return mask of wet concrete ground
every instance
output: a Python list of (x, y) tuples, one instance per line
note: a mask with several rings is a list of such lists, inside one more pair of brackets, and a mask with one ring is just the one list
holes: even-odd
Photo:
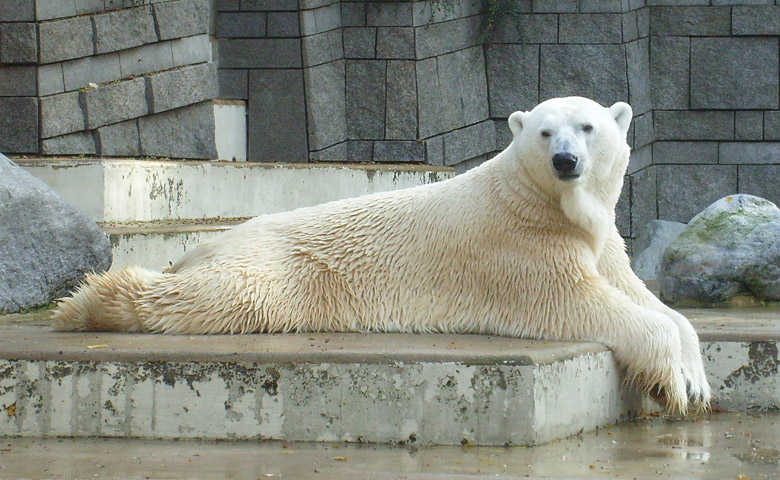
[(263, 479), (267, 478), (340, 480), (375, 479), (448, 480), (500, 478), (546, 478), (727, 479), (748, 480), (780, 478), (780, 412), (762, 413), (718, 413), (691, 419), (648, 418), (536, 447), (429, 447), (417, 445), (398, 446), (319, 443), (172, 441), (119, 439), (52, 439), (0, 438), (0, 478), (198, 478)]

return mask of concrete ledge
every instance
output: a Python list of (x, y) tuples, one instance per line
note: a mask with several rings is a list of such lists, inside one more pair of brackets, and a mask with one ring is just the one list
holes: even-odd
[[(359, 441), (387, 443), (529, 445), (564, 437), (618, 421), (654, 406), (636, 390), (624, 386), (611, 352), (599, 344), (537, 341), (475, 335), (421, 335), (348, 333), (228, 336), (168, 336), (92, 333), (79, 334), (51, 332), (42, 316), (0, 316), (0, 385), (0, 436), (95, 436), (161, 438), (280, 439), (292, 441)], [(777, 350), (780, 334), (777, 309), (756, 309), (739, 311), (686, 310), (702, 336), (706, 367), (719, 407), (734, 410), (776, 410), (780, 404), (780, 376)]]
[(96, 222), (128, 222), (220, 218), (251, 217), (382, 191), (405, 188), (438, 181), (455, 175), (451, 168), (420, 165), (328, 164), (270, 164), (238, 162), (137, 160), (129, 159), (104, 160), (19, 158), (13, 160), (32, 174), (45, 182), (73, 205)]
[(324, 441), (338, 440), (390, 443), (457, 444), (462, 443), (528, 445), (562, 437), (617, 421), (642, 407), (639, 394), (622, 389), (617, 368), (609, 351), (599, 344), (546, 342), (482, 336), (366, 334), (332, 334), (184, 337), (114, 334), (71, 334), (51, 332), (42, 322), (8, 322), (0, 328), (0, 404), (8, 414), (0, 416), (0, 435), (41, 436), (110, 436), (156, 438), (264, 438)]
[(200, 221), (190, 221), (136, 222), (128, 224), (102, 223), (101, 227), (108, 236), (112, 247), (113, 260), (110, 271), (116, 271), (132, 265), (138, 265), (154, 271), (161, 271), (183, 256), (188, 251), (203, 242), (249, 219), (241, 218), (239, 219), (208, 219)]

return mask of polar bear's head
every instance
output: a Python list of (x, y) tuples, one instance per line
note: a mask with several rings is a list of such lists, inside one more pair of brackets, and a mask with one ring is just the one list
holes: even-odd
[[(558, 194), (582, 186), (592, 191), (620, 189), (628, 160), (627, 132), (632, 116), (632, 109), (627, 103), (619, 102), (607, 108), (591, 100), (580, 97), (568, 97), (547, 100), (528, 112), (515, 112), (509, 118), (509, 125), (514, 137), (511, 145), (529, 176), (545, 191)], [(609, 191), (606, 195), (617, 200), (616, 193)]]

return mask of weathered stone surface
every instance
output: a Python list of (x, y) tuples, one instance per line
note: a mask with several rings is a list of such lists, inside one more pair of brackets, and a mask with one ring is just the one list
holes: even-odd
[(654, 115), (654, 125), (656, 140), (732, 140), (734, 136), (734, 117), (733, 112), (725, 111), (663, 111), (655, 110)]
[(416, 36), (415, 47), (417, 60), (445, 54), (473, 46), (480, 43), (478, 39), (480, 32), (480, 16), (472, 16), (444, 23), (430, 24), (415, 28)]
[[(451, 2), (445, 3), (439, 2), (415, 1), (412, 6), (413, 26), (419, 26), (435, 23), (439, 23), (480, 14), (484, 4), (479, 0), (454, 0)], [(514, 13), (529, 13), (531, 9), (527, 6), (528, 0), (519, 0), (512, 3), (512, 9)]]
[(341, 3), (341, 23), (343, 27), (361, 26), (365, 26), (366, 4), (365, 2), (345, 2), (347, 1)]
[(130, 9), (120, 10), (102, 15), (97, 15), (93, 17), (95, 37), (95, 53), (102, 53), (118, 51), (157, 41), (157, 34), (155, 30), (155, 20), (151, 7), (138, 7)]
[(412, 7), (412, 2), (368, 2), (366, 6), (366, 23), (370, 26), (412, 26), (413, 22)]
[(5, 0), (0, 3), (0, 22), (35, 21), (35, 0)]
[(137, 78), (103, 86), (82, 92), (82, 96), (87, 120), (87, 128), (92, 129), (105, 125), (143, 116), (148, 113), (145, 82), (143, 77)]
[(235, 12), (223, 13), (221, 12), (216, 14), (216, 29), (217, 35), (221, 38), (242, 37), (257, 38), (266, 36), (266, 12)]
[(218, 69), (218, 75), (219, 97), (225, 99), (241, 99), (246, 100), (248, 97), (248, 71), (245, 69)]
[(75, 2), (71, 1), (58, 2), (52, 1), (35, 1), (35, 19), (40, 21), (76, 16)]
[(1, 97), (0, 102), (0, 151), (11, 153), (27, 153), (38, 152), (38, 122), (39, 114), (38, 99), (31, 97)]
[(300, 25), (302, 36), (312, 35), (335, 29), (341, 26), (341, 9), (340, 4), (336, 3), (331, 5), (311, 10), (305, 10), (300, 12)]
[(249, 145), (248, 157), (249, 161), (274, 162), (291, 162), (306, 161), (308, 157), (308, 148), (306, 130), (306, 112), (304, 104), (302, 71), (298, 70), (259, 70), (250, 72), (248, 81), (249, 89), (253, 94), (249, 100), (247, 112), (247, 126)]
[(172, 48), (171, 42), (160, 42), (122, 51), (118, 53), (119, 61), (123, 78), (147, 74), (153, 72), (170, 69), (174, 67)]
[(658, 192), (657, 196), (658, 210), (658, 218), (685, 223), (707, 206), (719, 198), (737, 192), (737, 171), (736, 166), (726, 165), (658, 165), (657, 170)]
[(690, 63), (690, 39), (686, 37), (659, 37), (651, 37), (650, 44), (650, 67), (652, 98), (654, 109), (687, 109), (689, 105)]
[(577, 12), (579, 8), (579, 0), (536, 0), (532, 2), (533, 12), (538, 13), (556, 13)]
[(686, 228), (666, 250), (659, 275), (660, 292), (663, 300), (672, 303), (689, 302), (708, 305), (725, 303), (735, 296), (747, 294), (762, 300), (780, 300), (780, 208), (767, 200), (749, 195), (740, 194), (722, 198), (694, 217)]
[(295, 11), (299, 8), (298, 0), (241, 0), (241, 11)]
[[(611, 105), (618, 99), (627, 99), (629, 94), (626, 75), (615, 75), (614, 72), (625, 72), (627, 67), (623, 45), (541, 45), (540, 66), (540, 98), (548, 98), (572, 95), (586, 96), (604, 105)], [(571, 61), (576, 58), (576, 62)]]
[(308, 134), (309, 142), (313, 149), (321, 149), (341, 142), (347, 139), (347, 130), (345, 88), (345, 61), (341, 60), (303, 70), (306, 89), (309, 94), (306, 112), (308, 116)]
[(630, 151), (629, 165), (627, 169), (627, 174), (631, 175), (640, 170), (650, 167), (653, 163), (652, 143), (642, 147), (633, 149)]
[(41, 114), (41, 136), (44, 138), (52, 137), (82, 130), (86, 128), (85, 118), (80, 105), (78, 92), (66, 92), (66, 93), (40, 98)]
[(489, 115), (487, 96), (487, 83), (484, 66), (485, 62), (482, 47), (474, 47), (417, 63), (417, 81), (418, 89), (420, 137), (426, 138), (487, 119)]
[(50, 155), (95, 155), (97, 151), (94, 138), (91, 132), (77, 132), (72, 134), (41, 140), (41, 150), (43, 154)]
[(215, 128), (212, 102), (208, 101), (203, 103), (144, 117), (139, 120), (139, 130), (142, 155), (175, 158), (208, 159), (217, 158), (214, 138)]
[(123, 74), (120, 64), (120, 55), (116, 53), (92, 56), (64, 62), (62, 64), (62, 72), (65, 91), (71, 91), (86, 87), (91, 83), (97, 84), (111, 82), (122, 78)]
[(579, 14), (564, 14), (560, 15), (559, 24), (559, 43), (582, 43), (591, 44), (608, 43), (617, 44), (622, 42), (622, 23), (620, 14)]
[(417, 139), (417, 104), (416, 87), (415, 66), (413, 61), (387, 61), (387, 76), (385, 118), (385, 139)]
[(498, 19), (491, 36), (492, 42), (499, 43), (535, 44), (544, 43), (557, 43), (558, 21), (558, 15), (548, 15), (537, 14), (533, 15), (506, 15)]
[(729, 142), (721, 144), (719, 152), (719, 163), (724, 164), (780, 164), (780, 143), (772, 142)]
[(735, 113), (735, 140), (761, 140), (763, 137), (763, 112), (757, 111), (739, 111)]
[(415, 42), (414, 29), (410, 27), (380, 27), (377, 29), (376, 46), (376, 54), (377, 58), (392, 59), (415, 59)]
[(622, 33), (624, 42), (630, 42), (636, 40), (640, 38), (638, 24), (637, 11), (632, 11), (621, 15), (622, 19)]
[(45, 96), (57, 93), (60, 93), (64, 91), (64, 83), (62, 67), (62, 63), (53, 63), (55, 64), (41, 65), (37, 66), (38, 96)]
[(731, 20), (731, 12), (729, 7), (695, 6), (676, 6), (674, 7), (659, 7), (650, 9), (651, 23), (651, 31), (653, 35), (664, 36), (726, 36), (730, 34)]
[(219, 39), (219, 58), (220, 68), (249, 68), (253, 69), (268, 68), (301, 68), (301, 40), (296, 38), (276, 38), (272, 39)]
[(763, 132), (765, 140), (780, 140), (780, 111), (765, 111), (764, 114), (764, 132)]
[(170, 41), (173, 59), (173, 64), (175, 67), (212, 61), (212, 46), (208, 35), (198, 35)]
[(8, 23), (0, 24), (0, 62), (9, 64), (20, 63), (36, 63), (38, 55), (37, 45), (37, 32), (35, 23), (28, 23)]
[[(615, 209), (615, 224), (621, 236), (624, 240), (628, 239), (630, 242), (631, 228), (631, 220), (630, 215), (631, 211), (630, 198), (630, 180), (628, 176), (624, 176), (624, 186), (621, 190)], [(627, 243), (627, 253), (631, 256), (631, 245)]]
[(330, 162), (336, 162), (355, 161), (353, 160), (349, 160), (347, 156), (347, 142), (343, 142), (321, 150), (310, 152), (309, 157), (311, 161)]
[(159, 31), (160, 40), (164, 40), (185, 37), (207, 33), (211, 12), (211, 5), (210, 0), (179, 0), (154, 4), (154, 11)]
[(645, 225), (640, 231), (638, 236), (633, 242), (634, 254), (632, 261), (632, 268), (635, 274), (642, 280), (656, 280), (660, 268), (663, 255), (668, 247), (687, 226), (683, 223), (660, 220), (654, 220)]
[(641, 39), (636, 41), (626, 44), (626, 51), (629, 97), (629, 102), (632, 106), (634, 115), (640, 115), (649, 111), (653, 108), (652, 101), (650, 66), (649, 39)]
[(739, 175), (739, 193), (751, 194), (768, 200), (776, 204), (780, 204), (780, 184), (777, 180), (780, 176), (780, 165), (740, 165), (738, 169)]
[(780, 100), (778, 91), (779, 77), (778, 43), (776, 38), (693, 38), (691, 42), (691, 107), (695, 109), (717, 108), (722, 109), (767, 109), (778, 108)]
[(347, 134), (350, 139), (384, 139), (386, 62), (373, 60), (346, 60), (346, 108)]
[(92, 55), (94, 51), (93, 42), (93, 32), (91, 20), (87, 16), (42, 23), (39, 25), (40, 63), (49, 63)]
[(299, 17), (297, 12), (269, 12), (267, 22), (268, 22), (267, 33), (269, 37), (291, 37), (300, 35)]
[(156, 113), (209, 100), (216, 97), (218, 92), (216, 63), (205, 63), (199, 65), (163, 72), (146, 77), (147, 85), (147, 96), (149, 103), (149, 111)]
[(0, 313), (11, 313), (48, 304), (55, 298), (64, 295), (82, 281), (87, 272), (108, 270), (111, 263), (111, 248), (107, 238), (96, 225), (66, 203), (46, 185), (0, 155), (0, 211), (0, 224), (15, 226), (0, 230)]
[(496, 44), (486, 47), (486, 66), (489, 98), (490, 118), (508, 117), (515, 111), (521, 110), (528, 111), (539, 103), (538, 93), (539, 75), (539, 47), (535, 45)]
[(653, 162), (656, 164), (718, 164), (718, 143), (714, 142), (654, 142), (653, 147)]
[(96, 130), (99, 141), (100, 149), (100, 155), (105, 156), (141, 156), (138, 124), (138, 120), (127, 121), (102, 127)]
[(474, 158), (489, 152), (493, 151), (496, 142), (495, 137), (495, 128), (493, 122), (489, 120), (480, 123), (456, 130), (450, 133), (443, 135), (444, 145), (444, 164), (448, 166), (454, 165)]
[(346, 36), (342, 39), (341, 30), (336, 29), (302, 38), (303, 54), (303, 67), (309, 67), (338, 60), (343, 60), (345, 56), (346, 44)]
[(344, 37), (344, 58), (373, 58), (376, 54), (376, 28), (368, 27), (357, 27), (353, 28), (345, 28), (343, 33)]
[(732, 8), (732, 34), (737, 35), (780, 35), (780, 6), (768, 5), (762, 5), (758, 6), (736, 6)]
[(413, 141), (378, 141), (374, 142), (373, 153), (373, 161), (378, 162), (398, 163), (407, 162), (422, 162), (425, 158), (425, 147), (423, 143), (412, 140)]
[(37, 91), (36, 87), (37, 75), (36, 67), (31, 65), (26, 66), (0, 66), (0, 93), (0, 97), (13, 96), (36, 96)]
[(633, 148), (637, 149), (650, 144), (655, 140), (652, 113), (648, 113), (636, 116), (633, 121), (634, 130), (633, 143)]
[(347, 150), (347, 161), (352, 162), (369, 162), (373, 161), (373, 153), (374, 141), (349, 140), (346, 142)]
[(638, 234), (638, 229), (649, 222), (659, 218), (657, 204), (657, 188), (658, 184), (657, 173), (657, 167), (649, 167), (634, 173), (630, 175), (631, 217), (631, 237), (636, 237)]

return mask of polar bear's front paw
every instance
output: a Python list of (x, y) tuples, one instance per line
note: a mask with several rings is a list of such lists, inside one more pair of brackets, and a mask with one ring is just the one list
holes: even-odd
[(685, 378), (686, 387), (688, 398), (693, 408), (697, 411), (706, 411), (710, 409), (711, 395), (710, 387), (707, 381), (705, 372), (700, 360), (698, 365), (691, 370), (686, 368), (682, 372)]

